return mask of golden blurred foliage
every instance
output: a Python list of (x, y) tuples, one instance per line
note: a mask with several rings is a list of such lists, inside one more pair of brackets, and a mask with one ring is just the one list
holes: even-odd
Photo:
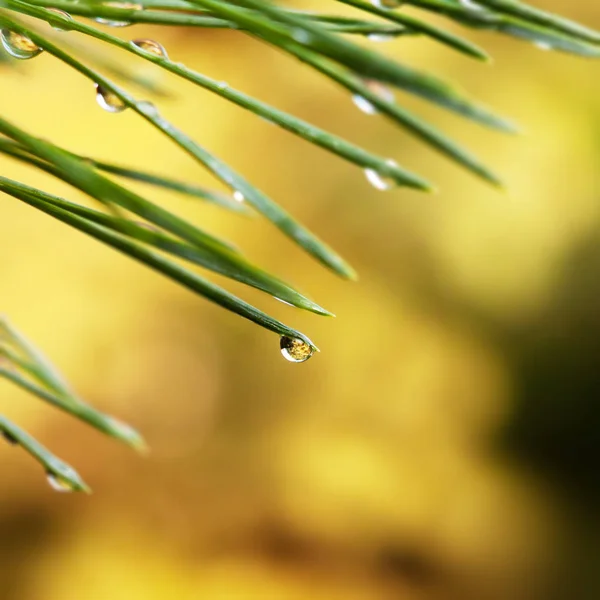
[[(402, 39), (380, 46), (389, 55), (461, 82), (468, 91), (523, 125), (524, 135), (512, 137), (490, 132), (404, 96), (397, 98), (476, 151), (506, 178), (508, 193), (490, 189), (379, 117), (360, 114), (347, 95), (303, 66), (237, 32), (159, 29), (139, 26), (118, 34), (159, 39), (174, 59), (391, 157), (438, 183), (441, 193), (431, 196), (403, 190), (384, 193), (372, 190), (359, 170), (190, 85), (152, 69), (145, 73), (173, 93), (158, 102), (165, 115), (256, 183), (348, 258), (362, 276), (357, 285), (336, 280), (260, 219), (248, 219), (141, 186), (151, 198), (235, 241), (258, 263), (294, 282), (338, 316), (330, 320), (302, 313), (236, 286), (235, 291), (311, 336), (323, 352), (299, 367), (282, 360), (276, 337), (200, 299), (98, 243), (3, 195), (0, 211), (2, 312), (49, 354), (86, 400), (135, 424), (153, 450), (145, 460), (5, 384), (0, 384), (0, 409), (79, 469), (96, 493), (90, 497), (54, 494), (28, 456), (7, 446), (0, 453), (0, 599), (5, 600), (545, 600), (600, 598), (599, 565), (600, 313), (597, 309), (600, 286), (600, 80), (597, 62), (537, 50), (529, 44), (486, 33), (466, 31), (496, 57), (493, 66), (473, 62), (427, 40)], [(0, 112), (20, 125), (75, 152), (213, 185), (207, 174), (133, 114), (107, 114), (96, 106), (93, 85), (44, 53), (16, 70), (1, 70)], [(599, 28), (600, 12), (589, 0), (539, 0), (539, 5)], [(72, 189), (3, 158), (2, 173), (75, 199)], [(131, 68), (149, 69), (131, 58)]]

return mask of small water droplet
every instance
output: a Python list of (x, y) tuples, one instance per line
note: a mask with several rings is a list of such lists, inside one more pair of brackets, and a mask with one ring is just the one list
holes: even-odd
[(124, 111), (128, 106), (115, 94), (111, 91), (106, 89), (99, 84), (96, 84), (96, 99), (98, 104), (105, 110), (112, 113), (118, 113)]
[(393, 9), (401, 7), (403, 3), (403, 0), (372, 0), (372, 4), (377, 7), (383, 9)]
[[(64, 11), (59, 9), (53, 8), (48, 8), (47, 10), (60, 16), (68, 20), (72, 20), (71, 15)], [(59, 32), (63, 32), (68, 31), (68, 27), (64, 25), (60, 25), (58, 26), (51, 23), (50, 22), (50, 26), (55, 30)]]
[(63, 478), (58, 475), (48, 472), (47, 475), (47, 479), (48, 483), (52, 489), (58, 492), (65, 493), (69, 493), (74, 491), (73, 485)]
[(481, 11), (486, 10), (484, 6), (479, 5), (479, 4), (472, 0), (459, 0), (461, 5), (465, 8), (466, 8), (472, 11)]
[(240, 203), (245, 201), (245, 198), (242, 192), (238, 190), (236, 190), (233, 194), (233, 199)]
[(314, 349), (306, 342), (300, 339), (290, 337), (283, 335), (280, 339), (280, 347), (283, 357), (290, 362), (299, 363), (304, 362), (310, 358), (314, 353)]
[(548, 51), (552, 50), (552, 45), (548, 42), (540, 41), (536, 41), (538, 42), (534, 42), (534, 46), (535, 46), (539, 49), (546, 51)]
[[(390, 88), (374, 80), (365, 81), (365, 85), (369, 91), (376, 95), (381, 99), (387, 102), (394, 102), (394, 94)], [(353, 103), (363, 112), (370, 115), (378, 113), (377, 109), (369, 100), (362, 96), (356, 94), (352, 96)]]
[(168, 58), (167, 52), (163, 46), (159, 43), (153, 40), (147, 39), (136, 39), (131, 42), (132, 45), (145, 52), (161, 58)]
[(397, 36), (396, 34), (382, 33), (371, 33), (367, 35), (367, 39), (374, 42), (382, 43), (391, 41), (395, 40)]
[[(378, 190), (385, 191), (395, 187), (396, 183), (394, 179), (390, 176), (379, 172), (375, 169), (367, 168), (364, 172), (369, 183)], [(397, 166), (395, 162), (391, 159), (386, 161), (387, 164), (392, 167)]]
[(146, 101), (142, 101), (137, 103), (137, 108), (145, 115), (149, 117), (155, 117), (159, 115), (158, 110), (154, 104), (150, 102)]
[(23, 60), (32, 58), (38, 55), (42, 52), (42, 48), (38, 46), (28, 37), (24, 35), (8, 29), (2, 29), (0, 32), (0, 36), (3, 47), (12, 57)]
[(353, 103), (363, 112), (370, 115), (378, 113), (376, 107), (368, 100), (362, 96), (356, 94), (352, 96)]
[(303, 28), (295, 28), (292, 32), (292, 36), (294, 40), (303, 45), (308, 45), (312, 40), (312, 36), (310, 32)]
[[(139, 4), (135, 3), (125, 2), (106, 2), (101, 5), (103, 6), (113, 8), (117, 8), (133, 10), (143, 10), (143, 6)], [(125, 27), (131, 25), (131, 21), (117, 21), (104, 18), (98, 17), (93, 19), (98, 23), (112, 27)]]

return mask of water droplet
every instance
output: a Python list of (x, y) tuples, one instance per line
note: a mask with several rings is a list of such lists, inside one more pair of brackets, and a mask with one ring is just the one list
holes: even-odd
[(353, 95), (352, 98), (353, 103), (364, 113), (372, 115), (377, 113), (376, 107), (368, 100), (362, 96), (358, 95)]
[(163, 46), (159, 43), (153, 40), (147, 39), (136, 39), (131, 42), (132, 45), (145, 52), (161, 58), (168, 58), (167, 52)]
[[(394, 98), (394, 94), (390, 88), (375, 80), (365, 81), (365, 85), (369, 91), (376, 95), (381, 99), (387, 102), (393, 102)], [(352, 99), (355, 105), (363, 112), (367, 114), (375, 114), (378, 112), (376, 107), (366, 98), (357, 94), (352, 96)]]
[(397, 35), (388, 33), (371, 33), (367, 35), (367, 39), (371, 41), (380, 43), (392, 41), (396, 39)]
[(47, 480), (49, 484), (52, 489), (58, 492), (65, 493), (69, 493), (74, 491), (73, 485), (63, 478), (58, 475), (48, 472), (47, 475)]
[[(60, 16), (68, 20), (72, 20), (71, 15), (64, 11), (59, 9), (53, 8), (48, 8), (47, 10)], [(68, 27), (63, 25), (58, 26), (53, 24), (50, 22), (51, 27), (56, 31), (63, 32), (68, 31)]]
[(5, 441), (9, 443), (9, 444), (16, 445), (19, 443), (17, 439), (10, 432), (6, 431), (2, 431), (1, 434)]
[(304, 362), (310, 358), (314, 353), (314, 349), (306, 342), (300, 339), (290, 337), (283, 335), (280, 339), (280, 347), (283, 357), (290, 362), (299, 363)]
[(141, 113), (149, 117), (155, 117), (159, 115), (158, 110), (154, 104), (150, 102), (146, 101), (142, 101), (137, 103), (137, 107)]
[(536, 41), (538, 42), (534, 42), (534, 46), (535, 46), (539, 49), (546, 51), (548, 51), (552, 50), (552, 45), (548, 42), (540, 41)]
[(1, 29), (0, 36), (2, 45), (7, 52), (14, 58), (23, 60), (32, 58), (38, 55), (42, 52), (42, 48), (38, 46), (28, 37), (24, 35), (8, 29)]
[(465, 8), (466, 8), (472, 11), (480, 11), (487, 10), (482, 6), (476, 3), (475, 1), (471, 0), (459, 0), (461, 5)]
[(128, 106), (115, 94), (111, 91), (106, 89), (99, 84), (96, 84), (96, 101), (106, 112), (117, 113), (124, 111)]
[[(396, 184), (395, 180), (390, 176), (368, 167), (364, 172), (369, 183), (378, 190), (385, 191), (393, 188)], [(385, 162), (391, 167), (397, 166), (394, 160), (391, 159)]]
[(311, 43), (312, 39), (311, 33), (305, 29), (301, 28), (295, 28), (292, 32), (292, 36), (294, 40), (303, 45), (307, 45)]
[(242, 192), (238, 190), (236, 190), (233, 195), (233, 199), (240, 203), (245, 201), (245, 198)]
[[(125, 2), (107, 2), (102, 4), (102, 6), (113, 8), (127, 9), (132, 10), (143, 10), (143, 6), (139, 4), (135, 3)], [(93, 19), (98, 23), (112, 27), (125, 27), (131, 25), (131, 21), (117, 21), (105, 18), (96, 17), (98, 18)]]
[(372, 4), (377, 7), (383, 9), (393, 9), (401, 7), (403, 3), (403, 0), (372, 0)]

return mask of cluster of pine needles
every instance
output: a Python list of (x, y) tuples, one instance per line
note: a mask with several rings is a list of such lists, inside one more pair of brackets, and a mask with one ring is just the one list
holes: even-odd
[[(323, 11), (310, 11), (262, 0), (140, 0), (134, 3), (85, 0), (0, 0), (1, 40), (5, 53), (0, 52), (0, 69), (13, 68), (17, 61), (47, 54), (76, 71), (95, 88), (98, 104), (109, 112), (133, 111), (194, 159), (229, 190), (228, 194), (164, 176), (75, 154), (55, 141), (44, 140), (17, 123), (18, 119), (0, 112), (0, 153), (60, 179), (96, 201), (94, 209), (0, 175), (0, 191), (120, 251), (213, 302), (279, 335), (283, 357), (293, 362), (304, 362), (317, 348), (308, 337), (182, 265), (198, 266), (258, 289), (292, 306), (325, 316), (332, 314), (288, 284), (246, 259), (237, 248), (128, 188), (127, 181), (136, 181), (217, 204), (232, 211), (255, 211), (325, 266), (345, 279), (355, 279), (355, 272), (345, 260), (241, 174), (165, 118), (155, 104), (135, 97), (114, 79), (153, 91), (151, 85), (135, 72), (127, 73), (117, 64), (90, 51), (81, 41), (89, 37), (134, 55), (221, 97), (360, 168), (373, 186), (382, 190), (402, 186), (429, 192), (433, 183), (389, 157), (381, 156), (169, 58), (166, 48), (154, 40), (118, 37), (110, 33), (117, 28), (140, 23), (176, 27), (232, 29), (239, 35), (248, 35), (306, 65), (343, 88), (363, 111), (379, 114), (489, 184), (501, 186), (500, 180), (477, 156), (402, 105), (391, 90), (411, 94), (494, 130), (513, 133), (517, 127), (442, 78), (392, 59), (379, 51), (384, 41), (404, 36), (422, 36), (476, 60), (489, 61), (487, 52), (456, 32), (456, 27), (489, 30), (524, 40), (546, 50), (554, 50), (592, 58), (600, 56), (600, 32), (516, 0), (332, 0), (323, 4)], [(141, 437), (129, 426), (99, 412), (78, 398), (44, 356), (4, 319), (0, 323), (0, 376), (94, 427), (137, 448), (145, 448)], [(0, 416), (0, 431), (8, 442), (20, 445), (41, 463), (53, 488), (66, 491), (89, 490), (76, 471), (11, 422)], [(444, 29), (427, 21), (430, 15), (446, 18), (451, 29)], [(339, 3), (353, 8), (356, 16), (335, 14)]]

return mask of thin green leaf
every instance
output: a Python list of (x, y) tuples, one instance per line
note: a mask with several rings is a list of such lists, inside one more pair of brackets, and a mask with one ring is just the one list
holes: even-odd
[[(89, 493), (91, 490), (76, 471), (71, 466), (54, 455), (50, 451), (28, 434), (0, 414), (0, 432), (4, 433), (6, 438), (12, 442), (19, 444), (22, 447), (41, 464), (48, 476), (51, 476), (60, 483), (65, 483), (72, 491), (80, 491)], [(6, 376), (7, 372), (5, 368), (0, 368), (0, 376)]]
[[(252, 9), (264, 17), (256, 16), (249, 12), (240, 10), (237, 5), (224, 4), (218, 0), (190, 0), (190, 3), (205, 7), (216, 14), (230, 19), (267, 42), (274, 45), (287, 52), (298, 46), (328, 57), (365, 77), (390, 83), (450, 110), (488, 126), (502, 130), (513, 130), (508, 123), (465, 97), (454, 87), (431, 75), (417, 71), (350, 42), (295, 14), (283, 11), (274, 5), (258, 0), (237, 0), (241, 6)], [(263, 17), (273, 18), (272, 22)]]
[[(194, 71), (165, 57), (156, 56), (120, 39), (83, 24), (73, 24), (73, 29), (119, 47), (159, 66), (226, 99), (303, 138), (365, 169), (370, 169), (394, 179), (398, 184), (430, 191), (431, 185), (420, 177), (398, 166), (388, 158), (380, 157), (294, 116), (279, 110), (232, 88), (224, 82), (215, 80)], [(48, 16), (48, 11), (26, 7), (19, 0), (15, 0), (10, 2), (17, 8), (22, 8), (26, 15), (44, 19)]]
[[(153, 105), (148, 102), (140, 102), (106, 78), (83, 64), (63, 51), (43, 37), (8, 18), (0, 15), (0, 23), (9, 28), (28, 36), (33, 42), (78, 71), (83, 75), (113, 93), (125, 104), (139, 114), (207, 168), (222, 181), (242, 194), (247, 201), (292, 239), (321, 262), (343, 277), (355, 279), (357, 274), (342, 258), (307, 229), (293, 219), (290, 215), (221, 160), (186, 135), (161, 116)], [(104, 201), (111, 201), (110, 197), (116, 191), (116, 184), (100, 179), (98, 174), (90, 169), (86, 171), (82, 162), (75, 163), (78, 173), (69, 173), (70, 177), (77, 178), (90, 189), (90, 195), (96, 198), (98, 194), (104, 195)], [(47, 155), (50, 146), (47, 142), (29, 137), (28, 142), (23, 141), (26, 137), (20, 131), (20, 142), (27, 146), (35, 145), (37, 154), (56, 164), (59, 159), (68, 171), (66, 161), (67, 157), (54, 146), (49, 156), (43, 156), (42, 151)], [(0, 118), (0, 132), (14, 139), (16, 134), (7, 122)], [(176, 226), (181, 233), (173, 231), (185, 239), (184, 233), (189, 234), (191, 226), (186, 221), (178, 220)], [(144, 203), (144, 212), (148, 207), (149, 203), (127, 191), (130, 201), (140, 210), (140, 200)], [(175, 217), (166, 211), (162, 211), (162, 216), (173, 224)], [(395, 171), (395, 165), (390, 165), (387, 171)], [(197, 228), (192, 228), (195, 239), (198, 234)], [(154, 212), (163, 210), (154, 205)], [(12, 136), (7, 130), (13, 131)]]
[(491, 61), (490, 56), (482, 49), (476, 45), (458, 36), (398, 11), (381, 8), (371, 3), (360, 0), (337, 0), (342, 3), (379, 16), (409, 28), (416, 32), (421, 33), (446, 45), (466, 55), (485, 61)]
[(1, 187), (3, 191), (71, 226), (87, 234), (158, 271), (182, 285), (215, 303), (277, 334), (300, 339), (316, 350), (316, 346), (303, 334), (293, 329), (196, 274), (169, 260), (144, 248), (138, 244), (126, 239), (122, 236), (57, 207), (38, 199), (43, 193), (38, 190), (24, 191), (28, 186), (14, 182), (3, 181)]
[(83, 218), (87, 220), (169, 253), (177, 257), (209, 269), (224, 276), (263, 291), (288, 304), (325, 316), (334, 315), (307, 298), (286, 283), (254, 265), (238, 255), (230, 254), (221, 254), (201, 249), (179, 241), (156, 230), (148, 228), (126, 219), (121, 219), (90, 209), (16, 182), (0, 177), (0, 189), (11, 188), (34, 196), (39, 200)]

